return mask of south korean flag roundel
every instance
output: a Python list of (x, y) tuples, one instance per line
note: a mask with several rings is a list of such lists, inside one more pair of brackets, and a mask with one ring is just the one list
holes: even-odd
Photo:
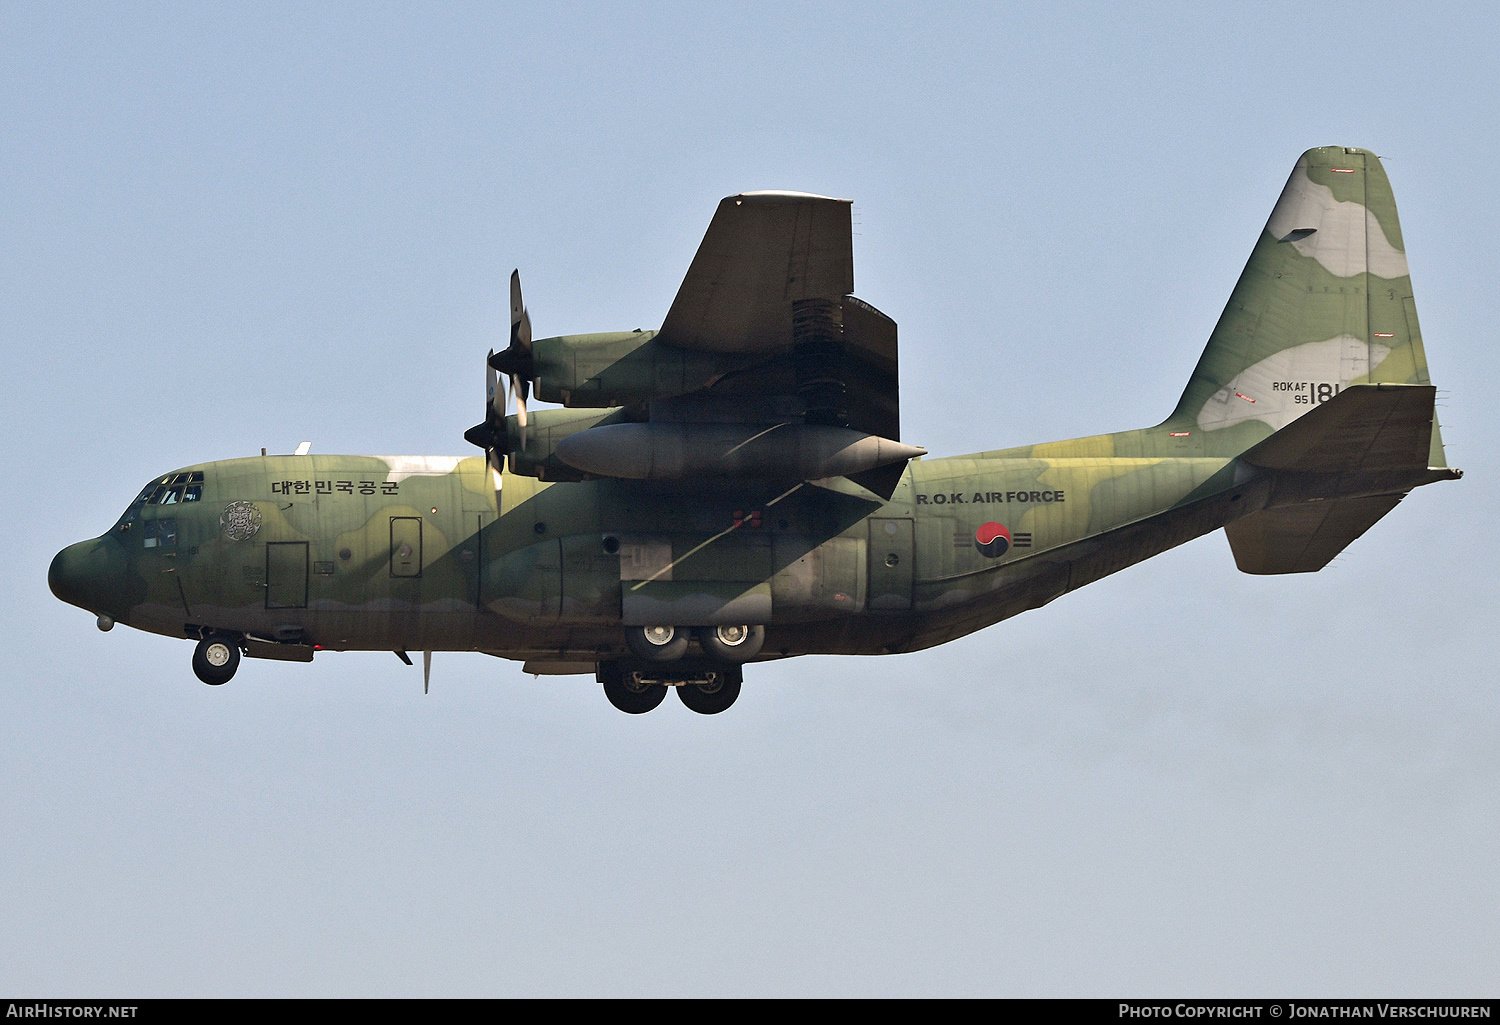
[(977, 547), (980, 553), (989, 558), (1000, 558), (1011, 548), (1012, 540), (1010, 532), (1003, 524), (992, 522), (981, 525), (975, 532)]

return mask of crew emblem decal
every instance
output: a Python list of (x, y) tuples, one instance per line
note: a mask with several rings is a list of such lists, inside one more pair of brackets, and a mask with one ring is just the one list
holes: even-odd
[(980, 553), (989, 558), (999, 558), (1009, 550), (1012, 544), (1012, 537), (1008, 529), (1000, 523), (990, 522), (982, 525), (975, 532), (976, 545)]
[(222, 533), (231, 540), (236, 541), (250, 540), (261, 527), (261, 514), (256, 505), (249, 501), (237, 501), (228, 505), (221, 514), (220, 523)]

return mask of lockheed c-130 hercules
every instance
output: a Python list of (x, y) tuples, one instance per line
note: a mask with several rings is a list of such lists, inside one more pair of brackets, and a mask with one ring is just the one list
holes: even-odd
[[(628, 713), (652, 710), (672, 686), (691, 710), (715, 714), (735, 702), (746, 663), (811, 653), (882, 654), (934, 646), (1015, 615), (1205, 533), (1224, 527), (1239, 569), (1260, 575), (1317, 571), (1418, 486), (1462, 476), (1446, 465), (1394, 199), (1380, 161), (1367, 150), (1325, 146), (1299, 158), (1175, 410), (1157, 427), (938, 459), (901, 440), (895, 322), (853, 295), (850, 202), (795, 192), (746, 193), (722, 200), (660, 330), (533, 339), (517, 276), (512, 276), (510, 345), (489, 357), (485, 419), (464, 435), (485, 454), (455, 458), (297, 455), (221, 460), (155, 478), (106, 534), (59, 552), (48, 573), (54, 594), (113, 623), (196, 641), (192, 667), (206, 684), (224, 684), (245, 656), (310, 662), (317, 650), (423, 651), (425, 681), (433, 651), (479, 651), (523, 661), (529, 673), (595, 674), (610, 702)], [(532, 395), (563, 409), (528, 409)]]

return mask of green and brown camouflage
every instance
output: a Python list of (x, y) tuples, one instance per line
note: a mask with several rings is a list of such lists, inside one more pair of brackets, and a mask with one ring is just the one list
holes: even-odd
[[(48, 577), (57, 596), (114, 622), (169, 636), (230, 639), (250, 656), (310, 661), (315, 650), (484, 651), (544, 672), (636, 672), (640, 683), (704, 683), (717, 663), (705, 640), (665, 667), (643, 659), (638, 632), (663, 625), (698, 631), (744, 624), (765, 631), (756, 660), (813, 653), (882, 654), (937, 645), (1017, 614), (1202, 534), (1226, 527), (1239, 568), (1256, 574), (1317, 571), (1418, 485), (1461, 476), (1445, 460), (1395, 205), (1381, 162), (1364, 149), (1310, 149), (1297, 164), (1175, 410), (1157, 427), (947, 458), (910, 458), (895, 419), (895, 324), (854, 298), (837, 254), (847, 242), (847, 203), (796, 194), (751, 194), (725, 199), (662, 331), (543, 339), (491, 362), (511, 373), (524, 364), (539, 397), (577, 407), (490, 419), (470, 434), (492, 457), (265, 456), (192, 465), (153, 481), (107, 534), (59, 552)], [(740, 444), (761, 444), (794, 422), (805, 432), (859, 431), (888, 445), (872, 471), (810, 480), (756, 470), (657, 480), (583, 471), (558, 457), (564, 439), (604, 426), (648, 425), (626, 436), (682, 449), (733, 424), (762, 424)], [(788, 275), (772, 301), (749, 294), (767, 275), (735, 266), (734, 217), (758, 217), (763, 236), (789, 210), (792, 261), (769, 247)], [(843, 368), (830, 393), (827, 366)]]

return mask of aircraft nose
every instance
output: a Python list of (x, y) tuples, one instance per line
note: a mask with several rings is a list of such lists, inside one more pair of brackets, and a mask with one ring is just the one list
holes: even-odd
[(110, 552), (106, 550), (110, 542), (106, 537), (72, 544), (59, 552), (51, 562), (48, 573), (48, 585), (56, 597), (65, 602), (93, 612), (101, 611), (109, 599), (111, 568)]

